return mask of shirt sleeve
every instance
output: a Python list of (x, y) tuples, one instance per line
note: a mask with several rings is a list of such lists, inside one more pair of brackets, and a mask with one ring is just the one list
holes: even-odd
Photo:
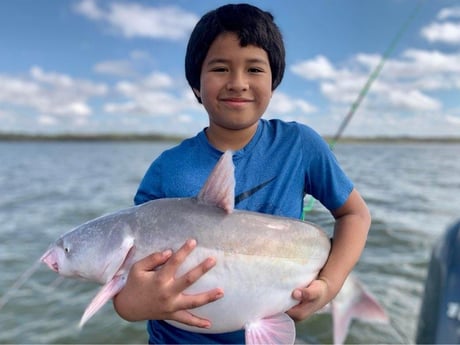
[(308, 127), (301, 132), (305, 139), (311, 146), (311, 151), (303, 154), (304, 164), (306, 168), (305, 179), (305, 192), (311, 195), (325, 206), (328, 210), (334, 210), (340, 207), (345, 203), (354, 187), (352, 182), (347, 176), (340, 166), (335, 156), (323, 138), (317, 133)]
[(152, 163), (146, 172), (142, 180), (134, 197), (134, 204), (139, 205), (144, 203), (148, 201), (164, 197), (161, 184), (162, 179), (161, 174), (161, 160), (158, 158)]

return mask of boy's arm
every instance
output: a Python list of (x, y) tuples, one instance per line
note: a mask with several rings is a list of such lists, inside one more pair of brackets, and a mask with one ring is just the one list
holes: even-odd
[(170, 250), (162, 253), (154, 253), (134, 264), (130, 271), (125, 287), (113, 299), (114, 308), (121, 317), (128, 321), (153, 320), (173, 320), (193, 326), (205, 328), (209, 328), (211, 324), (209, 320), (200, 318), (187, 311), (216, 300), (223, 296), (223, 290), (218, 288), (200, 294), (192, 295), (183, 294), (184, 290), (195, 282), (215, 265), (215, 260), (210, 257), (181, 277), (175, 277), (178, 267), (194, 249), (197, 241), (189, 240), (174, 254)]
[(359, 259), (364, 248), (371, 221), (370, 213), (363, 199), (354, 188), (344, 205), (337, 209), (331, 212), (335, 218), (335, 224), (332, 248), (328, 260), (320, 272), (318, 278), (310, 283), (308, 287), (294, 290), (292, 296), (301, 303), (292, 308), (287, 312), (294, 320), (299, 321), (307, 318), (330, 302), (337, 294), (340, 290), (345, 280)]

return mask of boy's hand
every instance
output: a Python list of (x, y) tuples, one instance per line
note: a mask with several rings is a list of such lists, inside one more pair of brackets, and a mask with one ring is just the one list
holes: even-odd
[(197, 245), (195, 240), (188, 240), (174, 255), (170, 250), (162, 253), (154, 253), (134, 264), (130, 271), (126, 285), (114, 299), (114, 307), (121, 317), (129, 321), (135, 321), (152, 319), (157, 320), (172, 320), (196, 327), (209, 328), (211, 325), (210, 321), (193, 315), (189, 310), (217, 300), (223, 296), (223, 290), (218, 288), (202, 293), (194, 295), (187, 295), (182, 292), (190, 286), (213, 267), (216, 263), (213, 258), (209, 258), (182, 276), (177, 278), (175, 276), (178, 268)]
[(304, 288), (298, 288), (293, 291), (292, 297), (300, 302), (300, 303), (288, 310), (287, 313), (294, 321), (300, 321), (305, 319), (309, 317), (317, 311), (323, 308), (326, 304), (330, 302), (328, 285), (326, 281), (322, 279), (316, 279), (311, 282), (310, 285)]

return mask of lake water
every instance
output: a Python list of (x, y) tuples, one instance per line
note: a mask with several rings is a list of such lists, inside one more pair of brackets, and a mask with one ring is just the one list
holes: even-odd
[[(369, 143), (351, 144), (339, 143), (335, 150), (337, 157), (369, 205), (374, 219), (366, 249), (355, 271), (357, 275), (386, 309), (391, 319), (390, 325), (373, 325), (353, 321), (347, 343), (414, 343), (419, 308), (432, 245), (448, 226), (460, 218), (460, 144), (387, 144)], [(130, 206), (138, 184), (149, 164), (157, 155), (174, 143), (128, 142), (0, 142), (0, 297), (4, 294), (19, 276), (36, 261), (58, 235), (96, 216)], [(118, 318), (110, 302), (80, 331), (77, 326), (83, 310), (97, 291), (98, 286), (74, 280), (65, 280), (56, 287), (56, 274), (42, 265), (39, 269), (0, 311), (0, 343), (146, 343), (145, 322), (130, 323)], [(332, 341), (330, 314), (319, 314), (297, 325), (297, 342), (302, 343), (328, 343)], [(331, 233), (332, 219), (317, 202), (306, 219), (318, 223)]]

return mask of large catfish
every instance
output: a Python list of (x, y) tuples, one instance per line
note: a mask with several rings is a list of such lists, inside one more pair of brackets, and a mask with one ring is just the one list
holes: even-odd
[[(224, 289), (224, 297), (212, 303), (193, 309), (194, 314), (210, 320), (213, 325), (208, 329), (197, 328), (176, 322), (169, 321), (177, 327), (192, 331), (218, 333), (245, 329), (246, 343), (251, 344), (292, 344), (295, 340), (295, 324), (285, 312), (299, 302), (290, 297), (294, 288), (306, 286), (314, 279), (327, 260), (330, 249), (330, 240), (323, 230), (313, 224), (293, 219), (234, 209), (234, 169), (231, 152), (225, 152), (218, 162), (198, 196), (193, 198), (170, 198), (155, 200), (94, 219), (60, 236), (40, 259), (61, 276), (78, 277), (103, 284), (102, 288), (87, 308), (80, 323), (82, 325), (109, 300), (123, 288), (128, 273), (133, 263), (152, 253), (170, 249), (177, 250), (189, 237), (197, 240), (197, 246), (179, 269), (179, 276), (212, 255), (216, 259), (217, 265), (184, 292), (189, 293), (199, 293), (218, 287)], [(343, 341), (343, 333), (336, 341)]]

